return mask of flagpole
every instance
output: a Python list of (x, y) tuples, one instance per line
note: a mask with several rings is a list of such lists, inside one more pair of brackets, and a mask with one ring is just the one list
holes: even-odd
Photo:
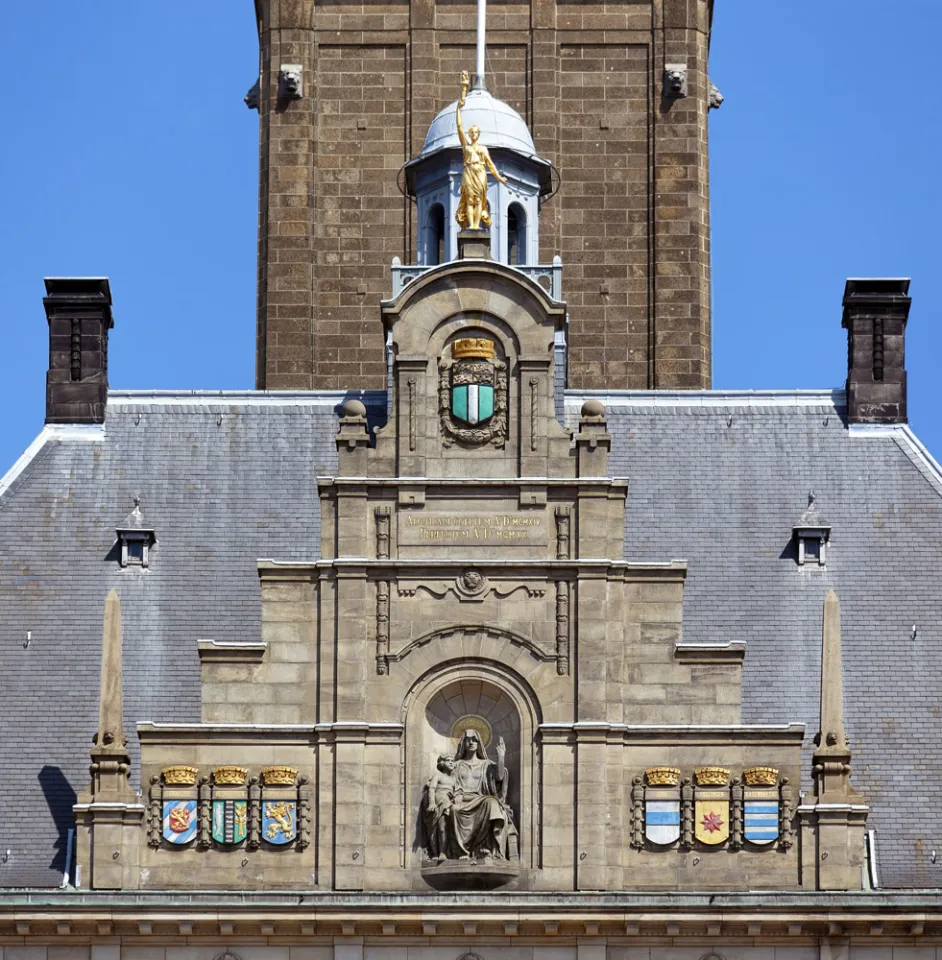
[(476, 75), (474, 89), (485, 89), (485, 56), (486, 44), (485, 37), (486, 15), (486, 0), (478, 0), (477, 15), (477, 44)]

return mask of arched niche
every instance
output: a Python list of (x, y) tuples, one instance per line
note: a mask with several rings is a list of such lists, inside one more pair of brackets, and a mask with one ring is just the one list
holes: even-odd
[(530, 251), (528, 245), (528, 229), (526, 212), (521, 204), (514, 202), (509, 205), (507, 217), (507, 261), (510, 266), (524, 265), (531, 262)]
[(440, 203), (435, 203), (430, 206), (426, 217), (423, 250), (424, 254), (423, 260), (426, 265), (437, 265), (445, 262), (446, 257), (445, 244), (445, 213), (444, 206)]
[(427, 672), (413, 686), (403, 703), (403, 722), (405, 726), (405, 782), (406, 862), (417, 870), (422, 864), (421, 831), (418, 816), (424, 786), (435, 771), (437, 758), (442, 754), (454, 756), (461, 734), (469, 728), (488, 732), (486, 749), (489, 758), (494, 761), (497, 736), (503, 736), (507, 748), (505, 762), (510, 778), (508, 800), (513, 810), (519, 839), (519, 855), (521, 868), (535, 867), (539, 863), (538, 847), (539, 829), (537, 795), (539, 780), (539, 750), (535, 735), (540, 721), (540, 712), (535, 694), (525, 681), (505, 665), (485, 660), (470, 660), (459, 663), (444, 663)]

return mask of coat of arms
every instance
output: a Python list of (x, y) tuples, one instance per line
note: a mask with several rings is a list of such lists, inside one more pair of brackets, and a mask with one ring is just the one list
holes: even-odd
[(654, 767), (645, 772), (648, 787), (645, 792), (645, 838), (651, 843), (661, 846), (673, 843), (680, 838), (680, 796), (679, 792), (680, 770), (672, 767)]
[(262, 836), (265, 841), (277, 845), (287, 844), (296, 838), (296, 824), (297, 802), (282, 800), (267, 800), (263, 803)]
[[(703, 767), (696, 770), (697, 786), (695, 795), (694, 818), (694, 826), (695, 836), (698, 841), (707, 845), (718, 845), (727, 841), (730, 834), (730, 801), (728, 783), (729, 773), (728, 769), (717, 767)], [(708, 789), (712, 786), (718, 787), (722, 785), (722, 789)]]
[(779, 831), (780, 805), (778, 783), (778, 769), (758, 766), (745, 769), (742, 776), (745, 782), (744, 795), (744, 835), (746, 840), (756, 845), (767, 845), (778, 839)]
[(178, 845), (185, 844), (194, 839), (197, 829), (197, 801), (193, 799), (181, 799), (177, 800), (166, 800), (163, 804), (163, 821), (162, 836), (169, 842)]
[(440, 417), (446, 446), (456, 441), (468, 444), (492, 443), (501, 447), (506, 439), (507, 389), (506, 365), (496, 357), (496, 349), (493, 341), (485, 338), (467, 338), (454, 341), (451, 346), (452, 361), (442, 361), (440, 368)]
[(237, 844), (246, 838), (247, 830), (247, 801), (230, 799), (214, 799), (212, 806), (212, 837), (217, 843), (231, 845)]

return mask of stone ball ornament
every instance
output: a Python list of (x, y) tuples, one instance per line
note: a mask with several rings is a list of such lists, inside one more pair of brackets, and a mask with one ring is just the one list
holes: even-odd
[(600, 400), (594, 399), (590, 399), (585, 402), (581, 409), (581, 416), (584, 418), (599, 419), (605, 417), (605, 409), (604, 405)]
[(355, 399), (349, 399), (342, 404), (341, 411), (341, 416), (351, 418), (365, 418), (367, 413), (365, 405), (359, 400)]

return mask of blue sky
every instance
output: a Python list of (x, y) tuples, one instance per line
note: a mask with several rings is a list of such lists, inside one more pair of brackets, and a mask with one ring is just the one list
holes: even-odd
[[(47, 0), (42, 4), (10, 4), (0, 42), (7, 133), (1, 154), (0, 311), (4, 359), (0, 384), (0, 475), (8, 468), (43, 426), (47, 333), (41, 300), (45, 275), (106, 275), (111, 278), (116, 326), (110, 344), (110, 378), (113, 388), (245, 388), (253, 386), (258, 116), (241, 102), (256, 73), (257, 47), (251, 0), (140, 3), (123, 0)], [(914, 301), (907, 341), (911, 423), (932, 452), (942, 458), (936, 382), (942, 350), (942, 300), (933, 231), (942, 216), (938, 171), (942, 135), (933, 62), (926, 52), (942, 33), (942, 5), (935, 0), (898, 0), (888, 18), (886, 0), (717, 0), (710, 73), (727, 100), (711, 117), (714, 292), (714, 385), (719, 388), (823, 388), (841, 385), (846, 373), (846, 336), (840, 325), (842, 292), (846, 276), (911, 276)]]

